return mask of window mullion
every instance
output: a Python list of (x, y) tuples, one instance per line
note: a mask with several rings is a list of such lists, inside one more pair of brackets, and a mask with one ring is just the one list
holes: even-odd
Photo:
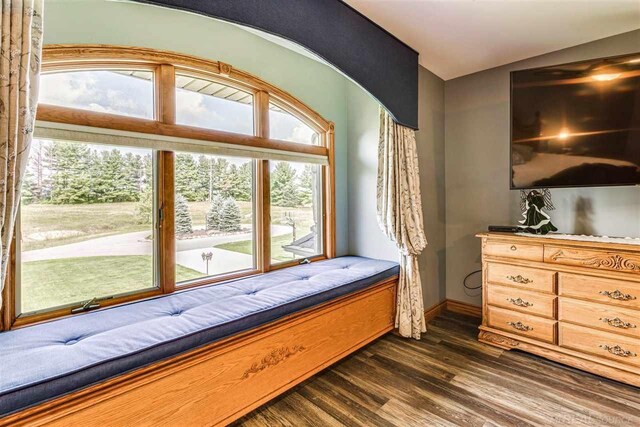
[(174, 66), (167, 64), (160, 64), (157, 69), (154, 82), (156, 94), (156, 119), (167, 124), (175, 124), (176, 120), (176, 101), (175, 70)]
[(330, 123), (329, 129), (325, 134), (325, 143), (328, 150), (328, 157), (329, 164), (324, 167), (323, 191), (324, 195), (323, 229), (324, 233), (324, 251), (327, 258), (336, 258), (336, 233), (335, 229), (336, 225), (335, 208), (335, 149), (334, 145), (335, 127), (333, 123)]
[[(159, 244), (158, 249), (159, 269), (160, 278), (159, 282), (162, 292), (167, 293), (174, 292), (176, 285), (175, 225), (174, 152), (162, 151), (158, 156), (157, 196), (158, 206), (156, 213), (159, 224), (158, 231)], [(175, 82), (175, 69), (173, 65), (162, 64), (157, 67), (154, 83), (156, 96), (156, 120), (168, 124), (175, 124), (176, 119)]]
[[(269, 164), (269, 160), (258, 160), (256, 168), (255, 188), (256, 206), (256, 252), (257, 266), (260, 271), (265, 272), (269, 270), (270, 266), (270, 238), (270, 195)], [(259, 91), (254, 94), (254, 135), (265, 138), (269, 138), (270, 133), (269, 122), (269, 94), (264, 91)]]

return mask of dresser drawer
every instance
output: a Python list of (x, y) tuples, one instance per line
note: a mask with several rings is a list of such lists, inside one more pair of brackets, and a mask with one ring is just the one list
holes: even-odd
[(555, 279), (556, 273), (553, 271), (495, 263), (488, 263), (487, 268), (487, 282), (495, 284), (500, 284), (515, 287), (529, 289), (541, 292), (551, 293), (555, 293)]
[(634, 282), (601, 278), (565, 273), (558, 273), (559, 295), (591, 300), (591, 301), (611, 304), (622, 307), (640, 309), (640, 283)]
[(551, 320), (510, 310), (489, 306), (487, 308), (488, 322), (489, 326), (534, 339), (554, 344), (556, 340), (556, 321)]
[(558, 320), (574, 323), (615, 333), (618, 333), (640, 338), (640, 311), (621, 308), (595, 303), (560, 297), (559, 302), (559, 315)]
[(534, 292), (512, 287), (508, 287), (492, 284), (488, 284), (487, 295), (488, 303), (491, 305), (531, 314), (553, 319), (555, 316), (555, 304), (556, 298), (555, 296)]
[(538, 261), (542, 262), (544, 257), (543, 245), (537, 245), (514, 243), (498, 241), (493, 241), (489, 240), (485, 245), (483, 249), (483, 254), (485, 255), (499, 257), (515, 258), (525, 260)]
[(605, 270), (634, 273), (640, 273), (640, 255), (635, 253), (613, 252), (576, 248), (559, 247), (550, 245), (545, 245), (544, 250), (544, 263), (559, 264)]
[(618, 362), (627, 363), (633, 365), (640, 366), (640, 340), (606, 332), (598, 331), (580, 326), (559, 322), (559, 342), (560, 346), (614, 360)]

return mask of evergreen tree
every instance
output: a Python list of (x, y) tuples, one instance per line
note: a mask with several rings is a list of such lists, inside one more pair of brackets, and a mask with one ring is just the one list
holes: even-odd
[(153, 201), (152, 186), (145, 183), (136, 206), (136, 215), (138, 223), (143, 224), (151, 224), (153, 219)]
[(124, 162), (123, 166), (125, 190), (128, 199), (132, 201), (138, 201), (140, 198), (140, 192), (142, 191), (145, 171), (141, 155), (135, 155), (129, 151), (124, 157)]
[(246, 162), (241, 165), (238, 169), (238, 180), (235, 197), (236, 201), (251, 201), (252, 197), (253, 179), (253, 170), (251, 162)]
[(125, 171), (125, 161), (119, 149), (114, 149), (107, 151), (102, 151), (98, 159), (98, 165), (95, 169), (98, 173), (93, 187), (96, 194), (97, 201), (103, 203), (136, 201), (135, 195), (131, 193)]
[(151, 154), (148, 154), (141, 158), (143, 173), (141, 183), (142, 188), (147, 185), (153, 185), (153, 162)]
[(25, 204), (30, 204), (36, 202), (35, 191), (36, 185), (34, 175), (28, 167), (25, 172), (23, 180), (21, 186), (21, 203)]
[(219, 194), (225, 198), (230, 197), (230, 192), (232, 189), (227, 176), (229, 166), (229, 162), (223, 158), (214, 158), (211, 165), (212, 171), (212, 185), (213, 193)]
[(220, 218), (220, 230), (225, 231), (241, 231), (241, 212), (239, 207), (235, 200), (231, 198), (227, 198), (224, 202), (221, 213)]
[(175, 191), (181, 194), (189, 201), (199, 201), (198, 168), (196, 162), (192, 154), (184, 153), (178, 153), (175, 158)]
[(312, 205), (313, 201), (314, 191), (314, 183), (316, 176), (317, 167), (313, 165), (306, 164), (301, 175), (299, 179), (300, 183), (300, 188), (299, 199), (300, 203), (304, 206), (308, 206)]
[(29, 198), (32, 202), (37, 203), (44, 201), (49, 196), (50, 188), (50, 183), (45, 171), (48, 166), (46, 151), (48, 145), (47, 141), (39, 140), (33, 140), (30, 152), (27, 173), (30, 173), (29, 184), (29, 189), (26, 189), (23, 183), (23, 191), (27, 191), (30, 195)]
[(197, 165), (197, 186), (198, 200), (202, 201), (206, 200), (211, 202), (213, 197), (212, 176), (212, 156), (199, 155)]
[(74, 204), (91, 202), (90, 198), (92, 185), (91, 178), (91, 151), (87, 145), (78, 143), (62, 142), (55, 141), (45, 149), (46, 156), (52, 172), (51, 184), (52, 186), (50, 199), (53, 204)]
[(181, 194), (176, 194), (175, 201), (175, 232), (178, 234), (185, 234), (193, 232), (192, 219), (188, 204), (186, 198)]
[(295, 207), (299, 205), (299, 198), (296, 180), (296, 170), (287, 162), (278, 162), (271, 174), (271, 204), (275, 206), (286, 207)]
[(221, 220), (224, 203), (225, 201), (223, 197), (218, 194), (213, 194), (210, 207), (206, 215), (206, 230), (220, 230), (221, 224)]
[(233, 164), (230, 164), (226, 172), (224, 182), (225, 187), (228, 188), (228, 196), (236, 200), (237, 200), (240, 192), (240, 183), (241, 179), (237, 165)]

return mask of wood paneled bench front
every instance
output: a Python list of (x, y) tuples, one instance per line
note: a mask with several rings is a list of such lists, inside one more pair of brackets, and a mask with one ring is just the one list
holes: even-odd
[(359, 348), (393, 329), (398, 268), (396, 263), (356, 257), (343, 257), (276, 271), (263, 275), (191, 290), (37, 325), (0, 334), (0, 415), (0, 426), (137, 425), (224, 425), (238, 418)]

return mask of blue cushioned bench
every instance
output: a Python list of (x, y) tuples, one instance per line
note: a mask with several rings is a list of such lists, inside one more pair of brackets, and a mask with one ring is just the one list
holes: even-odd
[(348, 256), (279, 270), (262, 275), (184, 291), (7, 332), (0, 334), (0, 416), (5, 415), (166, 358), (174, 356), (234, 334), (251, 329), (290, 314), (365, 288), (398, 274), (398, 265), (393, 262)]

